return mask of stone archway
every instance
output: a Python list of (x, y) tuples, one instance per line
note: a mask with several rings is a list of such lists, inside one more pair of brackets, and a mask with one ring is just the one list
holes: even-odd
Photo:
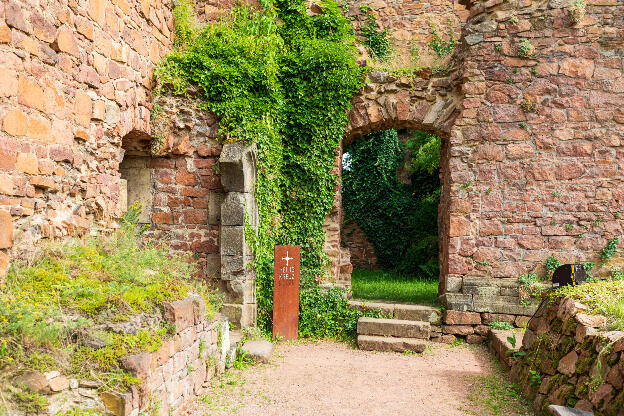
[[(441, 182), (443, 186), (439, 209), (440, 261), (440, 270), (444, 270), (446, 259), (444, 252), (446, 231), (444, 219), (447, 215), (444, 196), (446, 190), (444, 178), (448, 165), (449, 142), (454, 122), (460, 113), (461, 99), (459, 92), (461, 88), (452, 76), (431, 76), (430, 71), (424, 70), (414, 77), (401, 77), (383, 72), (374, 71), (367, 74), (366, 85), (354, 99), (345, 136), (337, 152), (334, 172), (341, 176), (343, 149), (355, 139), (376, 131), (390, 129), (422, 130), (437, 134), (443, 141), (440, 165), (443, 176)], [(350, 287), (350, 276), (352, 269), (349, 250), (341, 245), (342, 222), (343, 222), (341, 186), (338, 182), (335, 191), (334, 203), (325, 223), (326, 237), (325, 251), (330, 259), (330, 276), (337, 285)], [(444, 280), (440, 277), (440, 295), (444, 290)]]

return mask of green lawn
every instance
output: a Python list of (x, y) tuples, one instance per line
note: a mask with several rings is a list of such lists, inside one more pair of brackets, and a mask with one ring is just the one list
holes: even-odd
[(438, 281), (433, 281), (422, 280), (415, 277), (402, 276), (391, 271), (377, 270), (370, 271), (363, 269), (355, 269), (352, 273), (352, 283), (353, 297), (357, 299), (386, 300), (424, 304), (437, 305), (438, 289)]

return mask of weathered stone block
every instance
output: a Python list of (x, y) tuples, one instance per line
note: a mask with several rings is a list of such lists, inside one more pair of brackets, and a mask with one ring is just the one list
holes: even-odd
[(125, 369), (129, 371), (136, 377), (143, 379), (149, 377), (151, 371), (152, 357), (150, 353), (147, 352), (143, 353), (125, 356), (120, 359), (121, 364)]
[(606, 317), (598, 315), (591, 315), (579, 313), (575, 315), (575, 320), (580, 324), (588, 327), (597, 328), (606, 325)]
[(404, 338), (411, 338), (428, 339), (430, 334), (430, 324), (426, 322), (411, 321), (394, 319), (385, 319), (362, 317), (358, 319), (357, 328), (357, 333), (363, 335), (369, 335), (390, 336)]
[(448, 325), (476, 325), (481, 324), (481, 314), (474, 312), (465, 312), (453, 310), (446, 310), (444, 313), (444, 322)]
[(375, 351), (386, 351), (401, 352), (410, 351), (418, 353), (424, 352), (428, 344), (427, 342), (419, 339), (411, 338), (404, 338), (364, 335), (358, 335), (357, 340), (358, 348), (362, 350)]
[(442, 303), (449, 309), (461, 311), (468, 311), (473, 310), (473, 296), (468, 294), (456, 293), (445, 293), (441, 298)]
[(249, 193), (229, 192), (226, 196), (221, 206), (221, 224), (225, 226), (241, 226), (246, 224), (246, 222), (253, 227), (257, 227), (258, 223), (258, 210), (254, 194)]
[[(0, 249), (9, 248), (13, 246), (13, 227), (11, 215), (5, 211), (0, 211)], [(0, 181), (2, 180), (0, 177)]]
[[(245, 239), (244, 226), (222, 226), (221, 229), (221, 238), (220, 236), (221, 252), (222, 256), (246, 256), (251, 253)], [(223, 271), (223, 264), (222, 269)]]
[(576, 364), (578, 360), (578, 355), (575, 351), (571, 351), (559, 360), (557, 370), (561, 373), (566, 375), (571, 376), (575, 373), (576, 369)]
[(188, 298), (192, 300), (193, 306), (194, 324), (197, 325), (205, 321), (206, 319), (206, 311), (207, 309), (205, 300), (202, 296), (198, 295), (190, 295)]
[(462, 336), (469, 335), (474, 333), (474, 327), (470, 325), (444, 325), (442, 328), (442, 332), (446, 334), (460, 335)]
[(164, 310), (164, 317), (166, 321), (176, 326), (176, 330), (178, 333), (194, 324), (194, 308), (192, 300), (187, 298), (187, 299), (170, 302), (163, 302)]
[(226, 281), (235, 280), (253, 280), (255, 277), (255, 273), (252, 268), (253, 258), (250, 256), (226, 255), (221, 255), (221, 278)]
[(221, 154), (219, 161), (221, 172), (221, 181), (225, 189), (229, 192), (244, 192), (251, 193), (255, 192), (256, 168), (256, 149), (255, 145), (247, 146), (242, 142), (236, 142), (224, 145)]
[(257, 306), (254, 302), (254, 304), (224, 304), (221, 311), (228, 319), (231, 322), (235, 325), (242, 328), (251, 327), (256, 326)]
[(275, 349), (275, 344), (265, 340), (252, 340), (244, 343), (241, 348), (248, 353), (247, 355), (258, 362), (266, 363), (270, 360)]

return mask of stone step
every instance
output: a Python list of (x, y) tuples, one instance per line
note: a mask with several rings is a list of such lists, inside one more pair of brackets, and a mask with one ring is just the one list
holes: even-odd
[(358, 319), (357, 328), (358, 335), (373, 335), (391, 337), (407, 338), (426, 339), (430, 339), (431, 328), (430, 324), (426, 322), (406, 320), (362, 317)]
[(379, 309), (385, 314), (397, 319), (429, 322), (432, 326), (441, 324), (441, 313), (439, 309), (435, 307), (415, 304), (395, 303), (384, 301), (373, 300), (369, 301), (355, 299), (348, 302), (349, 306), (355, 309), (359, 309), (365, 311), (371, 311)]
[[(521, 329), (507, 330), (496, 330), (490, 329), (488, 336), (490, 343), (490, 348), (500, 361), (507, 369), (511, 368), (512, 358), (512, 353), (520, 350), (523, 340), (524, 333)], [(515, 333), (515, 347), (509, 342), (508, 338), (513, 338)]]
[(357, 340), (358, 348), (362, 350), (373, 351), (388, 351), (399, 352), (412, 351), (418, 353), (424, 352), (428, 345), (432, 345), (428, 341), (412, 338), (389, 337), (369, 335), (358, 335)]

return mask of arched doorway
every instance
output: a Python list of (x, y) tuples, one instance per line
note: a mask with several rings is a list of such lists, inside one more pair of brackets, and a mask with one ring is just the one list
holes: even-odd
[(355, 139), (344, 150), (342, 162), (342, 199), (343, 217), (341, 242), (349, 252), (353, 271), (351, 277), (352, 295), (356, 299), (384, 300), (433, 305), (437, 303), (439, 272), (438, 210), (444, 211), (445, 207), (439, 207), (441, 189), (439, 168), (441, 140), (439, 136), (417, 130), (398, 130), (391, 129), (375, 132)]
[[(342, 158), (344, 150), (355, 140), (373, 132), (391, 129), (403, 131), (420, 131), (434, 133), (441, 138), (440, 165), (442, 190), (440, 196), (440, 208), (438, 218), (439, 229), (440, 263), (439, 293), (444, 294), (446, 285), (448, 212), (444, 208), (448, 199), (450, 178), (448, 172), (448, 158), (451, 132), (455, 120), (459, 114), (459, 105), (461, 98), (457, 84), (448, 77), (434, 76), (425, 71), (414, 77), (399, 77), (391, 74), (373, 71), (367, 75), (367, 84), (359, 95), (354, 98), (353, 107), (349, 115), (349, 124), (343, 141), (337, 152), (336, 159), (336, 173), (340, 175), (342, 171)], [(326, 252), (331, 259), (330, 274), (337, 285), (350, 286), (350, 275), (352, 268), (349, 251), (341, 243), (343, 213), (342, 206), (342, 189), (340, 183), (336, 186), (336, 195), (332, 209), (326, 220)]]

